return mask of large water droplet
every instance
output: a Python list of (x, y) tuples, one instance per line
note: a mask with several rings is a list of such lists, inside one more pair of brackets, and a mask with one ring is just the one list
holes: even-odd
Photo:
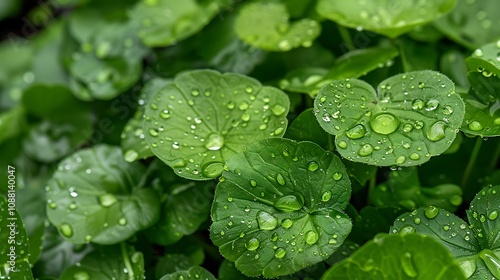
[(488, 249), (483, 249), (479, 254), (480, 257), (484, 262), (488, 268), (488, 269), (496, 278), (500, 278), (500, 261), (498, 257), (497, 257), (495, 253)]
[(473, 131), (479, 131), (483, 129), (483, 127), (481, 123), (477, 121), (473, 121), (468, 124), (468, 128)]
[(259, 227), (260, 230), (274, 230), (278, 224), (278, 221), (276, 217), (275, 217), (271, 214), (264, 211), (259, 211), (257, 215), (257, 220)]
[(280, 259), (284, 257), (286, 254), (286, 250), (282, 248), (278, 248), (275, 253), (275, 257), (277, 258), (281, 258)]
[(366, 144), (362, 146), (361, 146), (359, 150), (358, 151), (358, 155), (363, 157), (368, 156), (372, 154), (374, 150), (372, 146), (370, 144)]
[(183, 159), (179, 159), (175, 160), (172, 164), (172, 167), (177, 168), (181, 168), (186, 166), (187, 165), (187, 161)]
[(393, 133), (398, 128), (400, 123), (399, 119), (395, 116), (389, 113), (381, 113), (373, 116), (370, 120), (370, 125), (372, 129), (376, 132), (380, 134), (387, 135)]
[(290, 219), (284, 219), (281, 224), (283, 228), (287, 229), (291, 227), (293, 225), (293, 221)]
[(137, 151), (130, 149), (132, 150), (127, 150), (124, 155), (124, 157), (125, 161), (130, 162), (132, 162), (136, 160), (139, 156), (139, 153), (138, 155)]
[(364, 137), (366, 133), (366, 130), (364, 126), (360, 124), (358, 124), (346, 132), (346, 136), (351, 139), (358, 139)]
[(217, 133), (213, 133), (208, 136), (208, 138), (207, 142), (205, 146), (205, 147), (210, 150), (215, 151), (222, 149), (221, 148), (224, 144), (224, 137), (220, 135)]
[(318, 241), (319, 237), (317, 233), (315, 231), (311, 230), (307, 232), (305, 236), (306, 243), (310, 245), (314, 244)]
[(405, 252), (401, 257), (400, 261), (402, 266), (403, 270), (407, 276), (412, 277), (412, 278), (417, 276), (419, 274), (418, 273), (413, 264), (412, 259), (411, 253), (407, 252)]
[(323, 193), (321, 199), (324, 202), (326, 202), (330, 200), (332, 195), (331, 191), (327, 191)]
[(279, 185), (284, 186), (286, 183), (285, 178), (284, 180), (283, 174), (282, 176), (279, 172), (276, 176), (276, 180)]
[(488, 219), (493, 221), (493, 220), (497, 219), (497, 218), (499, 214), (500, 213), (496, 210), (494, 210), (490, 212), (488, 216)]
[(90, 280), (90, 275), (85, 271), (79, 271), (75, 273), (74, 272), (73, 279), (76, 280)]
[(400, 231), (401, 234), (415, 233), (416, 231), (416, 230), (413, 226), (409, 225), (406, 225), (402, 227)]
[(341, 179), (343, 175), (341, 174), (343, 173), (337, 172), (332, 175), (334, 176), (332, 176), (335, 181), (337, 181)]
[(316, 162), (313, 161), (309, 163), (308, 166), (308, 170), (311, 171), (315, 171), (319, 168), (319, 164)]
[(245, 246), (248, 250), (252, 251), (256, 250), (259, 246), (260, 244), (259, 240), (255, 238), (252, 238), (246, 242)]
[(414, 110), (418, 110), (423, 108), (424, 106), (424, 101), (419, 99), (415, 99), (412, 103), (412, 107)]
[(446, 125), (447, 124), (442, 121), (437, 121), (437, 122), (427, 129), (426, 134), (427, 138), (432, 141), (438, 141), (444, 138), (446, 134), (445, 133)]
[(435, 206), (429, 206), (425, 208), (424, 212), (425, 216), (429, 219), (433, 219), (434, 218), (438, 215), (440, 209)]
[(98, 198), (100, 204), (104, 207), (109, 207), (116, 203), (117, 202), (117, 198), (112, 194), (107, 193), (102, 195)]
[(291, 195), (286, 195), (279, 198), (274, 202), (274, 207), (282, 211), (289, 212), (291, 212), (299, 210), (303, 207), (304, 203), (304, 199), (302, 195), (298, 194), (289, 194)]
[(71, 225), (67, 223), (62, 223), (60, 226), (60, 230), (63, 236), (70, 238), (72, 235), (73, 237), (73, 229)]
[(274, 115), (279, 116), (283, 114), (286, 110), (286, 108), (284, 106), (277, 104), (273, 106), (272, 111)]
[(346, 149), (347, 147), (347, 143), (344, 141), (340, 141), (338, 144), (339, 147), (343, 149)]
[(432, 111), (436, 109), (439, 105), (439, 101), (435, 99), (432, 99), (427, 102), (425, 107), (426, 111)]
[(221, 162), (209, 162), (202, 167), (202, 174), (207, 177), (211, 178), (215, 178), (221, 174), (223, 170), (224, 166), (225, 165)]
[(118, 224), (123, 226), (127, 224), (127, 220), (125, 218), (121, 218), (118, 220)]

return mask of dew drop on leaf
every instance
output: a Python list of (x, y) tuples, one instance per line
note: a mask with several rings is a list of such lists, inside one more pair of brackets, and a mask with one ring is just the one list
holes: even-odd
[(414, 110), (418, 110), (423, 108), (424, 106), (424, 101), (420, 100), (421, 99), (417, 99), (412, 102), (412, 107)]
[(127, 220), (125, 218), (121, 218), (118, 220), (118, 224), (123, 226), (127, 224)]
[(136, 160), (139, 156), (138, 152), (132, 149), (131, 150), (127, 150), (124, 155), (124, 157), (125, 161), (130, 162), (132, 162)]
[(281, 224), (283, 228), (287, 229), (291, 227), (293, 225), (293, 221), (290, 219), (284, 219)]
[(305, 237), (306, 243), (310, 245), (314, 244), (318, 241), (319, 237), (317, 233), (315, 231), (311, 230), (307, 232), (306, 231)]
[(330, 200), (332, 195), (331, 191), (327, 191), (323, 193), (321, 199), (324, 202), (326, 202)]
[(436, 121), (426, 132), (426, 137), (430, 140), (435, 142), (440, 140), (444, 138), (446, 136), (445, 131), (446, 125), (447, 124), (442, 121)]
[(100, 204), (104, 207), (109, 207), (116, 203), (117, 201), (117, 199), (113, 194), (107, 193), (102, 195), (98, 198)]
[(435, 99), (432, 99), (428, 101), (425, 106), (425, 110), (428, 111), (434, 111), (437, 107), (438, 109), (439, 103), (439, 101)]
[(493, 221), (493, 220), (497, 219), (497, 218), (499, 214), (500, 213), (496, 210), (494, 210), (490, 212), (488, 216), (488, 219)]
[(338, 144), (339, 147), (343, 149), (346, 149), (347, 147), (347, 143), (344, 141), (340, 141)]
[(473, 121), (468, 124), (468, 128), (473, 131), (479, 131), (483, 129), (483, 127), (481, 123), (477, 121)]
[(360, 124), (358, 124), (346, 132), (346, 136), (351, 139), (358, 139), (364, 137), (366, 133), (366, 130), (364, 126)]
[(457, 206), (461, 205), (462, 201), (462, 197), (459, 195), (455, 195), (451, 196), (449, 200), (451, 205), (456, 206)]
[(369, 145), (371, 144), (366, 144), (362, 146), (361, 146), (359, 150), (358, 151), (358, 155), (361, 156), (365, 157), (371, 155), (373, 152), (374, 151), (373, 146)]
[(299, 210), (303, 207), (304, 201), (304, 199), (302, 195), (298, 194), (289, 194), (291, 195), (286, 195), (279, 198), (274, 202), (274, 207), (282, 211), (287, 212), (291, 212)]
[(90, 275), (85, 271), (79, 271), (75, 273), (74, 272), (73, 279), (78, 280), (90, 280)]
[(208, 162), (210, 163), (206, 163), (202, 168), (202, 173), (207, 177), (211, 178), (215, 178), (221, 174), (223, 170), (224, 166), (225, 165), (221, 162)]
[(416, 230), (413, 226), (409, 225), (405, 225), (407, 226), (402, 227), (400, 231), (401, 234), (415, 233), (416, 231)]
[(319, 167), (318, 163), (313, 161), (309, 163), (308, 166), (308, 170), (311, 171), (316, 171)]
[(282, 248), (278, 248), (275, 253), (275, 257), (280, 259), (284, 257), (286, 254), (286, 250)]
[(417, 225), (419, 225), (421, 223), (421, 219), (417, 217), (417, 218), (414, 219), (414, 223)]
[(224, 144), (224, 137), (220, 135), (217, 133), (213, 133), (208, 136), (207, 142), (205, 146), (208, 149), (212, 151), (216, 151), (221, 149)]
[(260, 230), (274, 230), (276, 227), (278, 223), (278, 221), (276, 217), (275, 217), (271, 214), (264, 211), (259, 211), (257, 215), (257, 220), (259, 227)]
[(286, 110), (286, 108), (284, 106), (277, 104), (273, 106), (272, 111), (274, 115), (279, 116), (283, 114)]
[(252, 251), (256, 250), (259, 246), (260, 244), (259, 240), (255, 238), (251, 238), (245, 243), (245, 247), (249, 250)]
[(425, 208), (424, 212), (425, 216), (429, 219), (433, 219), (434, 218), (438, 215), (440, 209), (435, 206), (429, 206)]
[(71, 238), (69, 237), (73, 236), (73, 229), (71, 225), (67, 223), (62, 223), (60, 226), (60, 230), (62, 234), (63, 235), (68, 238)]
[(393, 133), (398, 128), (400, 123), (398, 118), (395, 116), (389, 113), (381, 113), (373, 116), (370, 120), (370, 125), (373, 130), (378, 133), (383, 135), (387, 135)]
[(407, 252), (405, 252), (401, 257), (400, 261), (402, 266), (403, 270), (407, 276), (412, 277), (412, 278), (417, 276), (419, 274), (418, 273), (413, 264), (412, 259), (411, 253)]
[(413, 153), (410, 155), (410, 159), (414, 160), (418, 160), (420, 159), (420, 155), (417, 153)]
[(333, 174), (333, 179), (337, 181), (341, 179), (343, 175), (341, 174), (343, 173), (337, 172)]

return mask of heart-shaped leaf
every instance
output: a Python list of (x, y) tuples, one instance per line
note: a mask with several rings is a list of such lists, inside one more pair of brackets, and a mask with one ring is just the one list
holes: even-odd
[(498, 215), (500, 208), (498, 201), (498, 197), (500, 194), (500, 185), (487, 187), (477, 194), (471, 204), (467, 214), (470, 226), (463, 220), (451, 213), (433, 206), (417, 209), (410, 213), (403, 214), (396, 220), (391, 228), (391, 233), (411, 233), (415, 232), (430, 236), (441, 242), (452, 254), (459, 262), (462, 270), (467, 277), (471, 279), (491, 279), (500, 277), (500, 225)]
[(483, 0), (479, 1), (457, 1), (457, 5), (448, 15), (435, 21), (434, 26), (453, 40), (471, 49), (477, 48), (494, 40), (500, 38), (500, 19), (496, 11), (500, 10), (500, 2), (493, 0)]
[(145, 139), (143, 128), (144, 115), (147, 103), (156, 92), (164, 86), (170, 83), (170, 81), (156, 78), (147, 82), (142, 89), (138, 101), (138, 107), (133, 117), (128, 121), (123, 130), (121, 136), (121, 146), (124, 153), (124, 159), (129, 162), (150, 157), (154, 155), (151, 151), (150, 148)]
[(421, 164), (429, 160), (433, 156), (443, 153), (451, 144), (455, 138), (464, 116), (464, 104), (459, 95), (454, 93), (454, 83), (441, 73), (426, 70), (396, 75), (381, 82), (376, 91), (368, 83), (355, 79), (348, 79), (341, 81), (335, 81), (321, 89), (314, 102), (314, 112), (320, 125), (330, 134), (336, 135), (335, 141), (337, 149), (342, 156), (352, 161), (381, 166), (409, 166)]
[(159, 218), (159, 200), (157, 192), (150, 188), (144, 188), (139, 184), (145, 169), (138, 163), (131, 164), (124, 161), (120, 148), (103, 145), (99, 145), (85, 150), (79, 151), (63, 160), (47, 185), (47, 215), (50, 222), (59, 229), (61, 234), (70, 242), (79, 244), (91, 242), (102, 244), (113, 244), (127, 239), (138, 231), (148, 227)]
[(216, 280), (216, 279), (210, 272), (203, 268), (198, 266), (194, 266), (186, 270), (180, 271), (170, 274), (164, 276), (159, 279), (162, 280), (195, 280), (199, 279), (208, 280)]
[(393, 235), (382, 234), (377, 236), (371, 241), (365, 244), (348, 258), (330, 268), (321, 279), (323, 280), (366, 279), (418, 279), (422, 280), (431, 279), (439, 279), (443, 280), (452, 279), (466, 279), (460, 270), (457, 262), (450, 253), (438, 242), (431, 238), (417, 234)]
[(189, 179), (200, 180), (206, 180), (216, 178), (221, 174), (225, 160), (244, 149), (249, 144), (262, 139), (273, 137), (280, 137), (284, 134), (287, 123), (286, 116), (289, 109), (289, 101), (287, 96), (278, 89), (262, 85), (256, 80), (242, 75), (230, 73), (222, 74), (218, 72), (209, 70), (195, 70), (177, 75), (173, 83), (160, 89), (149, 102), (146, 109), (144, 127), (146, 139), (153, 153), (168, 165), (175, 169), (178, 175)]
[(396, 2), (383, 0), (361, 1), (323, 0), (319, 0), (317, 7), (317, 12), (324, 17), (345, 26), (359, 29), (364, 29), (388, 36), (394, 38), (413, 29), (414, 27), (419, 26), (432, 21), (451, 11), (455, 5), (456, 0), (446, 0), (400, 1)]
[(320, 33), (321, 27), (317, 21), (309, 19), (302, 19), (292, 23), (289, 22), (289, 15), (287, 10), (285, 4), (278, 2), (256, 2), (245, 5), (240, 11), (234, 26), (236, 34), (244, 41), (255, 47), (270, 51), (287, 51), (301, 46), (310, 47), (313, 41)]
[(500, 130), (500, 100), (500, 77), (493, 75), (484, 75), (485, 72), (476, 72), (470, 71), (467, 76), (471, 84), (471, 88), (468, 93), (461, 93), (460, 95), (465, 102), (466, 110), (464, 120), (461, 129), (462, 131), (471, 135), (488, 136), (500, 136)]
[(9, 185), (8, 198), (0, 194), (0, 239), (3, 245), (0, 248), (0, 263), (2, 267), (0, 271), (0, 278), (9, 279), (24, 279), (28, 280), (33, 279), (29, 259), (29, 248), (28, 237), (21, 217), (16, 209), (15, 185), (16, 169), (10, 165), (6, 171), (15, 179), (10, 179), (4, 183)]
[(136, 252), (133, 247), (128, 246), (123, 243), (120, 245), (101, 247), (85, 256), (79, 263), (66, 269), (61, 277), (61, 280), (88, 279), (144, 279), (144, 263), (143, 254), (140, 252)]
[(388, 181), (376, 187), (370, 195), (369, 199), (378, 207), (387, 206), (399, 207), (408, 210), (412, 210), (419, 207), (433, 205), (451, 211), (456, 211), (457, 207), (461, 205), (462, 201), (462, 191), (459, 186), (452, 184), (443, 184), (430, 188), (421, 187), (416, 166), (400, 170), (390, 171)]
[(467, 67), (472, 71), (481, 72), (485, 77), (489, 77), (493, 75), (500, 76), (500, 39), (498, 41), (491, 43), (485, 45), (480, 48), (476, 49), (471, 56), (466, 59)]
[(237, 265), (235, 266), (247, 276), (262, 276), (270, 278), (293, 273), (328, 258), (342, 243), (351, 229), (351, 220), (342, 212), (347, 205), (350, 195), (350, 182), (344, 167), (339, 158), (331, 153), (325, 151), (312, 142), (297, 142), (286, 139), (267, 139), (249, 146), (247, 150), (230, 158), (227, 162), (222, 176), (216, 190), (215, 198), (212, 208), (212, 224), (210, 234), (213, 243), (218, 246), (222, 255)]
[(186, 0), (181, 1), (173, 0), (141, 0), (129, 13), (132, 22), (137, 29), (138, 35), (147, 46), (152, 47), (159, 47), (172, 45), (190, 36), (198, 31), (206, 25), (224, 6), (228, 6), (232, 1), (222, 0), (210, 0), (206, 1)]

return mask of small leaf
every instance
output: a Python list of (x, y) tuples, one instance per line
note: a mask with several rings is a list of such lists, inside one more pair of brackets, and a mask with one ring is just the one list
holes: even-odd
[[(25, 279), (27, 280), (34, 279), (31, 270), (29, 259), (29, 248), (28, 237), (23, 223), (21, 217), (15, 207), (15, 191), (9, 189), (8, 198), (0, 194), (0, 239), (3, 245), (0, 248), (0, 264), (2, 268), (0, 271), (0, 278)], [(5, 171), (11, 174), (15, 174), (15, 169), (9, 168)]]
[(230, 158), (227, 162), (227, 166), (216, 189), (215, 200), (212, 207), (212, 217), (213, 223), (210, 230), (211, 239), (219, 248), (221, 254), (229, 260), (235, 262), (237, 268), (249, 277), (262, 275), (269, 278), (293, 273), (328, 258), (340, 246), (351, 229), (351, 220), (343, 213), (350, 196), (350, 183), (346, 172), (338, 157), (325, 151), (311, 142), (296, 142), (285, 139), (267, 139), (249, 146), (246, 151)]
[(62, 236), (69, 241), (79, 244), (91, 242), (102, 244), (113, 244), (127, 239), (138, 231), (146, 228), (156, 221), (159, 215), (159, 200), (158, 195), (153, 189), (140, 187), (139, 182), (144, 171), (141, 165), (128, 163), (123, 160), (123, 156), (119, 148), (105, 145), (98, 145), (91, 148), (77, 152), (63, 160), (49, 182), (46, 195), (47, 199), (47, 214), (49, 221), (59, 229)]
[(8, 111), (0, 113), (0, 143), (1, 143), (10, 138), (16, 137), (21, 134), (26, 124), (25, 113), (25, 109), (21, 106), (16, 106)]
[(150, 47), (159, 47), (172, 45), (194, 34), (204, 27), (221, 9), (233, 1), (219, 0), (210, 0), (201, 2), (194, 0), (185, 0), (181, 1), (173, 0), (142, 0), (128, 13), (133, 24), (137, 30), (139, 36), (146, 45)]
[(416, 234), (396, 235), (391, 235), (381, 234), (361, 247), (348, 258), (334, 265), (323, 275), (322, 280), (347, 279), (424, 279), (466, 279), (460, 270), (457, 262), (450, 253), (440, 244), (433, 239), (428, 237)]
[(342, 25), (360, 30), (364, 29), (378, 33), (393, 38), (397, 37), (417, 27), (432, 21), (451, 11), (455, 7), (456, 0), (444, 0), (432, 1), (428, 0), (420, 1), (407, 1), (395, 3), (381, 0), (373, 1), (356, 1), (347, 3), (340, 0), (320, 0), (317, 5), (317, 12), (322, 16), (338, 23)]
[(158, 259), (158, 261), (156, 265), (155, 272), (156, 279), (160, 279), (163, 275), (173, 273), (180, 271), (186, 270), (193, 266), (191, 259), (187, 256), (180, 254), (167, 254)]
[(179, 176), (190, 179), (199, 180), (206, 180), (218, 177), (222, 172), (224, 161), (243, 149), (249, 144), (259, 140), (274, 137), (280, 137), (284, 134), (287, 123), (286, 116), (289, 109), (289, 101), (287, 96), (279, 90), (268, 86), (263, 86), (256, 80), (242, 75), (229, 73), (223, 74), (209, 70), (195, 70), (177, 75), (173, 83), (164, 87), (156, 93), (147, 105), (144, 126), (146, 140), (151, 147), (152, 152), (169, 166), (173, 168)]
[(178, 280), (182, 279), (189, 280), (195, 280), (199, 279), (210, 280), (216, 280), (216, 279), (210, 272), (203, 268), (198, 266), (193, 266), (187, 270), (181, 271), (166, 275), (160, 278), (160, 280)]
[(124, 279), (137, 280), (144, 279), (144, 263), (143, 254), (140, 252), (136, 252), (133, 247), (123, 244), (119, 245), (100, 247), (96, 250), (88, 254), (76, 265), (74, 265), (65, 270), (60, 280), (87, 279)]
[(500, 38), (498, 41), (491, 43), (485, 45), (480, 48), (476, 49), (471, 56), (466, 59), (466, 63), (469, 69), (473, 71), (481, 72), (483, 76), (487, 77), (494, 76), (500, 76)]
[(454, 84), (445, 76), (433, 71), (418, 71), (398, 75), (388, 78), (380, 83), (376, 92), (371, 85), (356, 79), (348, 79), (340, 81), (335, 81), (323, 88), (315, 99), (314, 112), (319, 123), (327, 132), (336, 136), (335, 142), (337, 149), (341, 155), (349, 160), (379, 166), (411, 166), (421, 164), (429, 160), (431, 156), (439, 155), (448, 149), (455, 138), (464, 116), (464, 105), (462, 100), (454, 91)]
[(241, 9), (235, 23), (235, 32), (242, 40), (255, 47), (270, 51), (287, 51), (301, 46), (310, 47), (313, 41), (320, 33), (321, 27), (317, 21), (309, 19), (302, 19), (292, 23), (289, 22), (289, 15), (284, 4), (277, 2), (255, 2), (246, 5)]
[[(500, 185), (490, 186), (485, 188), (475, 196), (474, 200), (470, 203), (470, 208), (467, 212), (467, 216), (473, 230), (478, 237), (478, 240), (482, 248), (488, 248), (497, 252), (500, 248), (500, 220), (499, 216), (500, 208), (499, 200), (500, 192)], [(496, 275), (496, 277), (500, 277), (500, 276)]]

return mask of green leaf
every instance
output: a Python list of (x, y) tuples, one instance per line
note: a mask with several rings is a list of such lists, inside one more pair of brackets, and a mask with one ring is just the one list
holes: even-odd
[(354, 50), (349, 52), (335, 60), (333, 67), (329, 69), (325, 74), (325, 69), (311, 68), (299, 69), (288, 73), (284, 79), (280, 81), (280, 87), (285, 90), (296, 92), (306, 93), (313, 97), (315, 97), (320, 89), (327, 84), (337, 80), (348, 78), (358, 78), (378, 68), (393, 65), (392, 59), (398, 55), (397, 49), (390, 47), (374, 47)]
[(121, 134), (121, 146), (124, 153), (124, 159), (130, 163), (139, 159), (144, 159), (154, 155), (151, 151), (149, 146), (146, 141), (143, 129), (144, 114), (146, 109), (146, 105), (154, 94), (164, 86), (170, 83), (170, 81), (159, 78), (154, 78), (145, 84), (142, 89), (138, 101), (138, 107), (132, 118), (128, 121)]
[(187, 270), (181, 271), (166, 275), (160, 278), (160, 280), (177, 280), (181, 279), (190, 280), (200, 279), (209, 280), (216, 280), (216, 279), (210, 272), (203, 268), (198, 266), (194, 266)]
[(141, 187), (140, 182), (144, 169), (140, 164), (131, 164), (124, 161), (121, 151), (118, 147), (101, 145), (77, 152), (63, 160), (59, 165), (57, 170), (49, 182), (46, 195), (47, 201), (47, 215), (50, 222), (59, 229), (63, 237), (73, 243), (80, 244), (90, 242), (101, 244), (113, 244), (125, 240), (137, 232), (150, 226), (159, 218), (159, 200), (158, 195), (153, 189)]
[(16, 106), (8, 111), (0, 114), (0, 144), (6, 140), (17, 136), (22, 133), (26, 125), (25, 113), (25, 109), (21, 106)]
[(329, 135), (321, 128), (317, 122), (311, 108), (305, 110), (298, 116), (294, 120), (289, 126), (286, 132), (284, 137), (287, 138), (299, 141), (309, 141), (314, 142), (326, 150), (330, 149), (329, 144)]
[[(471, 203), (470, 208), (467, 212), (468, 221), (469, 221), (472, 229), (479, 238), (477, 238), (482, 248), (488, 248), (494, 251), (498, 254), (500, 254), (500, 221), (499, 217), (500, 206), (498, 202), (498, 197), (500, 193), (500, 185), (495, 186), (490, 186), (485, 188), (477, 194)], [(494, 276), (498, 277), (500, 276), (496, 275)]]
[[(457, 87), (461, 87), (463, 89), (467, 89), (471, 86), (467, 78), (467, 72), (468, 72), (464, 54), (458, 50), (452, 49), (442, 54), (440, 61), (440, 70), (453, 81), (454, 81)], [(457, 92), (461, 92), (461, 90), (457, 90)]]
[(393, 38), (397, 37), (413, 29), (418, 26), (423, 25), (438, 18), (452, 10), (457, 0), (442, 0), (432, 1), (428, 0), (420, 1), (416, 1), (392, 2), (383, 0), (373, 1), (363, 1), (347, 2), (339, 0), (319, 0), (317, 7), (317, 12), (322, 16), (326, 18), (348, 27), (368, 30)]
[(462, 191), (459, 186), (452, 184), (443, 184), (430, 188), (421, 187), (418, 175), (417, 167), (410, 167), (400, 170), (390, 171), (388, 181), (381, 184), (374, 189), (369, 198), (372, 203), (379, 207), (388, 206), (403, 208), (407, 210), (412, 210), (419, 207), (432, 205), (454, 212), (462, 202)]
[(169, 0), (142, 0), (129, 12), (129, 16), (136, 29), (139, 36), (146, 45), (150, 47), (159, 47), (172, 45), (194, 34), (207, 25), (212, 18), (226, 6), (227, 6), (233, 1), (223, 0), (209, 0), (205, 1), (187, 0), (183, 1)]
[(453, 82), (443, 75), (433, 71), (418, 71), (393, 76), (381, 82), (376, 91), (368, 83), (355, 79), (348, 79), (334, 82), (322, 88), (315, 100), (315, 112), (318, 122), (327, 132), (336, 136), (335, 142), (337, 149), (341, 155), (349, 160), (379, 166), (411, 166), (421, 164), (429, 160), (431, 156), (439, 155), (448, 149), (455, 138), (464, 116), (464, 104), (459, 95), (455, 94)]
[(498, 41), (484, 45), (480, 48), (476, 49), (471, 56), (466, 59), (466, 63), (468, 67), (471, 71), (475, 71), (480, 72), (486, 77), (490, 77), (492, 75), (500, 76), (500, 38)]
[(156, 279), (160, 279), (163, 275), (168, 274), (174, 273), (180, 271), (187, 270), (194, 265), (191, 260), (188, 256), (180, 254), (168, 254), (161, 257), (158, 261), (156, 266), (155, 273)]
[(469, 72), (468, 77), (471, 84), (471, 88), (468, 93), (461, 93), (460, 95), (464, 101), (466, 108), (464, 120), (462, 124), (461, 130), (466, 133), (472, 135), (478, 135), (482, 137), (487, 136), (500, 136), (500, 112), (497, 107), (500, 103), (500, 78), (494, 75), (486, 77), (483, 72)]
[(237, 74), (229, 73), (223, 74), (209, 70), (195, 70), (177, 75), (173, 83), (164, 87), (155, 94), (148, 104), (146, 109), (144, 127), (146, 140), (150, 146), (153, 153), (176, 171), (178, 175), (189, 179), (200, 180), (206, 180), (218, 177), (222, 172), (224, 161), (245, 148), (249, 144), (259, 140), (274, 137), (281, 137), (284, 133), (287, 123), (286, 116), (289, 109), (289, 101), (287, 96), (278, 89), (261, 85), (257, 80)]
[[(22, 219), (15, 207), (16, 197), (15, 189), (10, 188), (6, 197), (2, 195), (0, 197), (0, 239), (3, 245), (0, 248), (0, 263), (2, 267), (0, 271), (0, 277), (4, 278), (27, 279), (25, 280), (33, 279), (29, 261), (29, 247), (28, 238)], [(3, 172), (6, 172), (15, 177), (16, 172), (15, 168), (11, 167)], [(11, 185), (15, 188), (15, 182)], [(4, 182), (10, 185), (12, 183)]]
[(212, 224), (210, 234), (213, 243), (218, 246), (222, 255), (236, 264), (237, 268), (249, 277), (262, 275), (269, 278), (293, 273), (328, 258), (342, 243), (351, 229), (351, 220), (343, 213), (350, 196), (350, 182), (344, 167), (337, 156), (325, 151), (312, 142), (296, 142), (285, 139), (267, 139), (249, 146), (246, 151), (228, 159), (225, 170), (216, 189), (215, 200), (212, 206)]
[(374, 238), (373, 241), (368, 242), (355, 252), (347, 259), (333, 266), (323, 275), (322, 280), (345, 279), (454, 279), (466, 279), (460, 270), (457, 262), (449, 252), (440, 244), (431, 238), (417, 234), (395, 235), (391, 235), (381, 234)]
[(398, 208), (390, 207), (382, 207), (364, 206), (360, 211), (358, 216), (350, 215), (353, 219), (353, 229), (349, 237), (350, 240), (354, 240), (360, 244), (362, 244), (369, 240), (370, 240), (380, 233), (387, 233), (392, 225), (395, 219), (399, 216), (404, 213), (404, 210)]
[(312, 43), (320, 33), (321, 27), (317, 21), (305, 18), (291, 23), (289, 21), (289, 14), (284, 4), (277, 2), (255, 2), (246, 5), (240, 10), (234, 26), (236, 34), (244, 41), (255, 47), (270, 51), (287, 51), (301, 46), (310, 47)]
[(500, 10), (500, 2), (493, 0), (484, 0), (480, 1), (457, 1), (456, 7), (446, 16), (434, 22), (435, 27), (451, 39), (458, 43), (471, 49), (477, 48), (496, 39), (500, 39), (500, 20), (497, 15), (496, 11)]
[(144, 279), (144, 263), (143, 254), (140, 252), (136, 252), (133, 247), (128, 246), (122, 243), (121, 245), (107, 246), (100, 247), (94, 251), (86, 255), (78, 265), (74, 265), (65, 270), (60, 280), (87, 279), (97, 279), (110, 280), (115, 279), (140, 280)]

